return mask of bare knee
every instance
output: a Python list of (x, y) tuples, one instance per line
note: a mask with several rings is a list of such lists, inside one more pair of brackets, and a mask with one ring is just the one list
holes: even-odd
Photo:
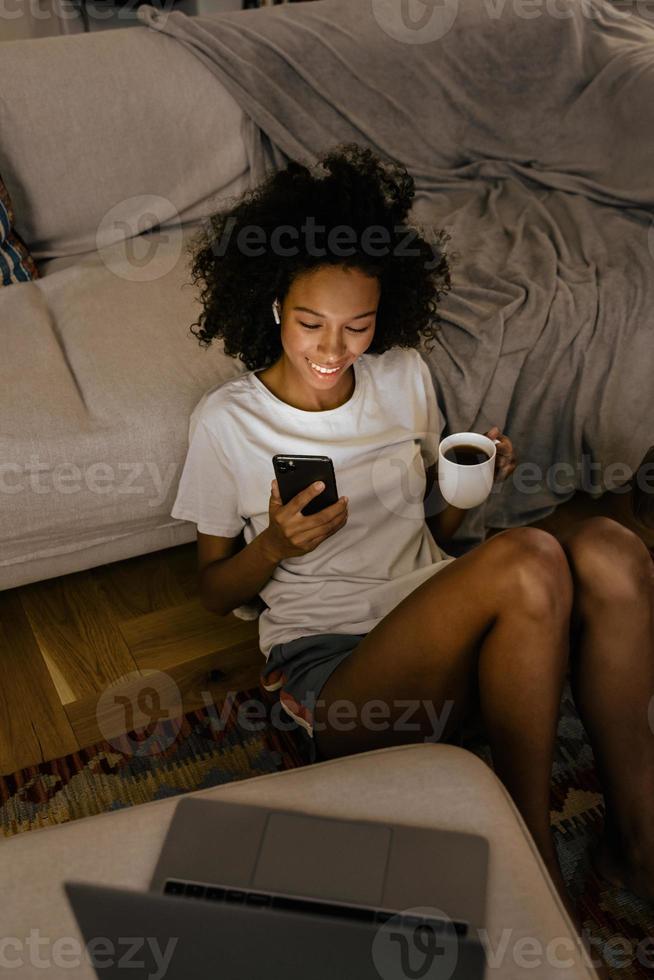
[(604, 600), (616, 600), (640, 602), (654, 598), (654, 563), (645, 544), (633, 531), (611, 518), (598, 516), (580, 522), (566, 535), (563, 544), (576, 584), (585, 597)]
[(573, 583), (569, 564), (563, 547), (553, 535), (541, 529), (529, 527), (521, 527), (504, 531), (494, 536), (488, 543), (497, 545), (493, 557), (496, 564), (503, 600), (535, 615), (570, 617), (573, 597)]

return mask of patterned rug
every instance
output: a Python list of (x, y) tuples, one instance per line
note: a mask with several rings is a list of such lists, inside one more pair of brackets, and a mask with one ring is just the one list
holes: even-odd
[[(589, 862), (589, 849), (601, 833), (604, 815), (604, 801), (595, 767), (594, 755), (585, 729), (578, 715), (568, 680), (566, 680), (561, 703), (552, 775), (550, 819), (564, 879), (572, 895), (579, 900), (579, 907), (595, 959), (603, 956), (612, 980), (632, 980), (654, 976), (654, 906), (625, 890), (611, 886), (595, 874)], [(480, 736), (463, 742), (464, 747), (478, 755), (492, 768), (490, 748)]]
[[(122, 751), (118, 740), (102, 742), (69, 756), (0, 777), (0, 826), (7, 837), (39, 827), (63, 823), (97, 813), (115, 810), (228, 782), (307, 765), (296, 727), (286, 732), (270, 723), (278, 707), (278, 697), (257, 687), (233, 696), (229, 712), (212, 705), (174, 720), (175, 734), (160, 723), (157, 732), (162, 746), (154, 744), (147, 730), (127, 733)], [(567, 683), (561, 704), (555, 762), (553, 767), (551, 820), (565, 879), (575, 896), (579, 896), (592, 949), (603, 954), (613, 980), (652, 977), (654, 959), (654, 907), (623, 890), (610, 887), (594, 875), (588, 864), (589, 845), (600, 833), (603, 817), (603, 800), (596, 774), (592, 751)], [(463, 745), (492, 766), (489, 745), (479, 736), (469, 737)], [(239, 723), (254, 702), (267, 720), (259, 732), (246, 722), (245, 728)], [(138, 745), (148, 746), (140, 755)]]

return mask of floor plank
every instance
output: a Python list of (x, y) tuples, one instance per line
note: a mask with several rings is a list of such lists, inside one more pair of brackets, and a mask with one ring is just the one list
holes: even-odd
[(29, 623), (21, 602), (20, 590), (0, 591), (0, 772), (7, 773), (75, 751), (79, 746)]
[(153, 668), (164, 670), (189, 662), (209, 653), (220, 654), (236, 644), (248, 641), (261, 658), (258, 642), (258, 621), (244, 621), (232, 615), (220, 617), (204, 608), (196, 598), (166, 609), (118, 623), (119, 627), (136, 663), (141, 668)]
[(188, 599), (199, 596), (199, 586), (198, 567), (197, 546), (194, 541), (180, 546), (169, 549), (165, 552), (165, 560), (169, 568), (173, 573), (178, 584)]
[(99, 590), (105, 597), (115, 619), (123, 621), (158, 610), (163, 610), (185, 601), (189, 597), (175, 571), (181, 562), (171, 562), (170, 555), (175, 549), (169, 549), (91, 569), (91, 575)]
[[(258, 645), (248, 640), (218, 652), (213, 650), (186, 662), (170, 666), (165, 671), (147, 667), (138, 675), (127, 676), (104, 690), (101, 695), (96, 694), (64, 707), (80, 745), (87, 746), (101, 740), (117, 739), (120, 734), (140, 727), (150, 733), (160, 719), (171, 720), (221, 700), (229, 693), (256, 686), (263, 661)], [(216, 680), (210, 680), (213, 670), (219, 674)], [(121, 743), (118, 739), (114, 744), (117, 749)]]
[(109, 684), (123, 675), (138, 668), (115, 621), (109, 600), (99, 587), (90, 570), (27, 585), (20, 591), (21, 600), (37, 642), (50, 669), (53, 681), (58, 688), (62, 704), (68, 704), (102, 690)]

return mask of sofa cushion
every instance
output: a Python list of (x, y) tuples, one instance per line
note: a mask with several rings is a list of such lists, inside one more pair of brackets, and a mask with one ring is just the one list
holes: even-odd
[(215, 197), (240, 193), (249, 165), (242, 135), (243, 111), (214, 75), (197, 58), (176, 41), (142, 26), (126, 29), (28, 39), (2, 46), (0, 73), (0, 168), (15, 205), (18, 231), (37, 260), (84, 253), (143, 232), (157, 225), (197, 220), (215, 211)]
[(0, 174), (0, 285), (4, 286), (37, 278), (39, 274), (36, 264), (27, 247), (16, 231), (14, 225), (15, 217), (10, 195)]
[(202, 309), (190, 280), (187, 228), (175, 234), (163, 231), (116, 244), (39, 279), (0, 290), (0, 321), (3, 326), (3, 356), (0, 360), (0, 543), (0, 566), (29, 562), (38, 557), (59, 555), (149, 529), (184, 524), (169, 517), (187, 451), (189, 414), (207, 389), (246, 370), (241, 362), (225, 356), (219, 342), (203, 350), (189, 329)]

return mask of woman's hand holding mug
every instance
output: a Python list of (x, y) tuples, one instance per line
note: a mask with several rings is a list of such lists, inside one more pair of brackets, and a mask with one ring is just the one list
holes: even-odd
[(508, 478), (513, 472), (518, 464), (512, 443), (508, 436), (502, 434), (498, 426), (494, 426), (484, 435), (496, 442), (496, 452), (494, 476), (494, 482), (502, 482)]
[(278, 562), (290, 557), (296, 557), (311, 552), (324, 540), (346, 524), (348, 515), (348, 497), (342, 497), (335, 503), (312, 515), (304, 515), (300, 512), (310, 501), (324, 491), (324, 485), (313, 484), (303, 490), (284, 505), (281, 500), (276, 479), (272, 479), (269, 503), (269, 525), (262, 533), (265, 537), (268, 551)]
[(467, 432), (454, 433), (441, 441), (438, 454), (438, 475), (440, 491), (446, 502), (459, 509), (469, 509), (483, 502), (491, 492), (493, 482), (505, 480), (516, 468), (516, 459), (510, 439), (501, 433), (497, 426), (493, 426), (486, 434)]

